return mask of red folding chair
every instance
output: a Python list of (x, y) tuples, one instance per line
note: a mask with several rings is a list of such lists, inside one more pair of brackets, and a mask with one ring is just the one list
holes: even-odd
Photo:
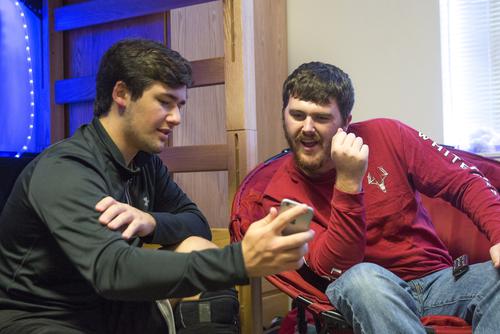
[[(350, 327), (341, 314), (335, 310), (323, 292), (325, 287), (315, 283), (315, 279), (310, 279), (306, 270), (282, 272), (265, 278), (293, 299), (293, 303), (298, 309), (297, 321), (299, 333), (306, 333), (307, 327), (305, 309), (313, 314), (316, 327), (318, 333), (352, 333)], [(424, 203), (430, 214), (439, 235), (447, 246), (453, 258), (467, 253), (471, 263), (483, 262), (489, 259), (489, 242), (476, 228), (468, 217), (443, 200), (430, 198), (421, 195)], [(230, 232), (232, 242), (240, 241), (249, 226), (242, 223), (242, 217), (247, 222), (252, 222), (266, 216), (264, 208), (254, 207), (248, 207), (248, 203), (258, 201), (272, 176), (280, 164), (280, 159), (290, 152), (286, 150), (281, 153), (260, 164), (245, 177), (238, 190), (233, 201), (231, 216)], [(472, 334), (471, 326), (462, 319), (448, 316), (430, 316), (421, 319), (428, 333), (445, 334)], [(466, 152), (448, 148), (467, 162), (479, 168), (498, 190), (500, 187), (500, 162)]]

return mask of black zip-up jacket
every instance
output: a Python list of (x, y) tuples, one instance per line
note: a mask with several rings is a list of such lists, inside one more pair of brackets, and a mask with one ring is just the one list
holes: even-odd
[[(0, 327), (26, 314), (55, 315), (70, 318), (75, 315), (76, 322), (96, 319), (105, 300), (143, 301), (192, 295), (200, 291), (226, 288), (235, 284), (245, 284), (248, 280), (244, 267), (240, 243), (224, 248), (186, 254), (140, 248), (143, 241), (172, 246), (190, 236), (211, 237), (208, 224), (198, 208), (174, 182), (159, 157), (141, 152), (134, 158), (131, 169), (127, 167), (121, 154), (98, 120), (94, 119), (91, 124), (83, 126), (70, 138), (48, 148), (27, 166), (18, 179), (0, 217)], [(154, 215), (157, 223), (155, 231), (141, 240), (137, 238), (128, 242), (122, 239), (120, 232), (110, 230), (98, 222), (99, 213), (95, 209), (96, 203), (107, 195)]]

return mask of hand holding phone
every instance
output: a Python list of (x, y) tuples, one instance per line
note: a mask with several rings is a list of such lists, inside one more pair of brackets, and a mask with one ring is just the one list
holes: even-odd
[[(311, 207), (307, 206), (307, 212), (299, 216), (288, 224), (282, 231), (282, 235), (287, 235), (305, 231), (309, 230), (310, 223), (312, 219), (314, 210)], [(302, 204), (300, 203), (286, 198), (281, 201), (279, 213), (281, 213), (293, 207)]]

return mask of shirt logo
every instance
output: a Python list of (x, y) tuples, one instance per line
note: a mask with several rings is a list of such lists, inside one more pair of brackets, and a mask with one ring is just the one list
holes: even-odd
[(378, 167), (377, 168), (379, 173), (378, 178), (378, 179), (370, 174), (372, 173), (368, 173), (367, 180), (368, 180), (368, 184), (372, 184), (377, 185), (380, 189), (382, 191), (385, 193), (387, 192), (387, 189), (385, 185), (385, 181), (386, 177), (390, 174), (381, 166), (380, 166)]
[(147, 209), (149, 206), (149, 199), (145, 196), (143, 199), (145, 208)]

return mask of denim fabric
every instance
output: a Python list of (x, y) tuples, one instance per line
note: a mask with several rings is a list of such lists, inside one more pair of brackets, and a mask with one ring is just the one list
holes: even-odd
[(472, 324), (474, 333), (483, 334), (500, 333), (500, 271), (494, 268), (490, 261), (478, 264), (471, 265), (468, 271), (456, 280), (453, 276), (451, 268), (442, 270), (421, 278), (406, 282), (387, 270), (375, 264), (369, 263), (361, 263), (349, 269), (338, 279), (328, 286), (326, 293), (330, 301), (344, 316), (352, 326), (355, 333), (399, 333), (403, 334), (418, 333), (426, 333), (420, 322), (420, 317), (431, 315), (451, 315), (463, 318)]

